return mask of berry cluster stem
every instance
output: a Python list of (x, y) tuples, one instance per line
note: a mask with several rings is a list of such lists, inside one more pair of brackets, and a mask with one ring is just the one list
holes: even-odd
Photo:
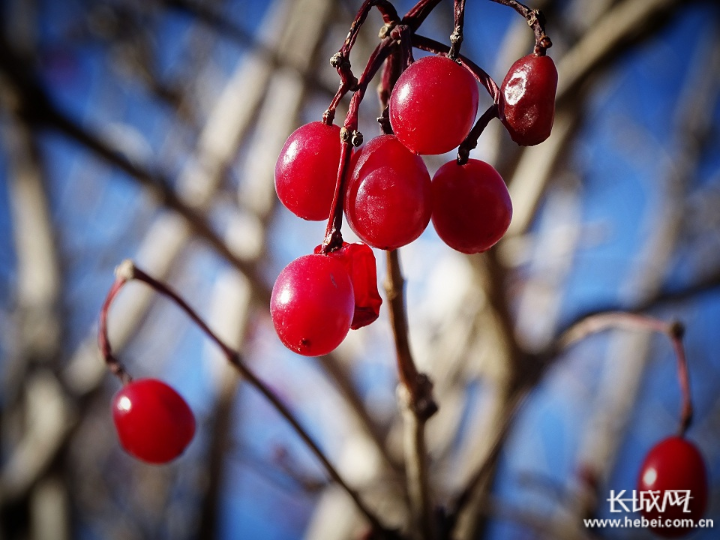
[(463, 41), (464, 12), (465, 10), (465, 0), (454, 0), (454, 30), (450, 37), (451, 46), (448, 55), (448, 57), (454, 60), (456, 59), (460, 52), (461, 45)]
[(678, 432), (680, 436), (684, 435), (692, 423), (693, 411), (691, 396), (687, 361), (682, 341), (684, 334), (684, 326), (676, 321), (668, 322), (645, 315), (623, 312), (609, 312), (593, 315), (588, 317), (566, 331), (560, 340), (560, 346), (565, 347), (582, 339), (592, 334), (613, 328), (646, 330), (666, 335), (671, 341), (677, 361), (678, 377), (682, 398), (682, 402)]
[(458, 148), (458, 152), (457, 161), (459, 165), (463, 165), (468, 162), (470, 151), (476, 148), (479, 138), (491, 120), (499, 117), (499, 109), (498, 105), (494, 103), (480, 116), (468, 135)]
[(390, 54), (396, 43), (392, 37), (385, 37), (372, 53), (364, 70), (357, 84), (357, 88), (351, 99), (347, 115), (341, 133), (341, 156), (339, 164), (337, 180), (322, 250), (323, 253), (328, 253), (340, 248), (342, 244), (342, 236), (341, 231), (345, 190), (352, 151), (352, 146), (359, 146), (362, 142), (362, 136), (358, 129), (359, 108), (370, 82)]
[[(460, 165), (467, 163), (470, 151), (476, 147), (480, 136), (493, 118), (499, 118), (500, 89), (492, 77), (472, 61), (462, 56), (457, 51), (455, 59), (464, 67), (473, 74), (476, 79), (486, 90), (494, 102), (478, 119), (469, 134), (459, 147), (457, 160)], [(416, 48), (437, 54), (445, 54), (451, 58), (452, 48), (424, 36), (413, 35), (412, 44)]]
[(345, 128), (341, 128), (341, 153), (338, 170), (338, 176), (330, 212), (330, 217), (326, 228), (325, 239), (322, 246), (322, 253), (326, 254), (336, 250), (342, 247), (343, 241), (341, 232), (343, 212), (343, 200), (349, 172), (349, 165), (352, 152), (351, 135)]
[(361, 27), (373, 7), (377, 7), (381, 14), (385, 24), (381, 33), (382, 39), (400, 20), (399, 15), (392, 4), (386, 0), (365, 0), (352, 23), (350, 29), (342, 47), (330, 60), (331, 65), (336, 68), (340, 77), (340, 85), (328, 108), (323, 115), (323, 123), (330, 125), (333, 121), (336, 109), (343, 97), (350, 91), (356, 91), (358, 87), (358, 79), (353, 75), (349, 58)]
[(101, 351), (110, 370), (125, 384), (131, 380), (125, 369), (113, 355), (108, 337), (107, 322), (110, 307), (114, 299), (125, 284), (133, 280), (143, 282), (157, 292), (169, 298), (185, 312), (190, 318), (221, 350), (230, 364), (254, 387), (258, 390), (289, 424), (320, 462), (330, 477), (351, 497), (359, 511), (363, 514), (375, 530), (391, 537), (392, 533), (384, 527), (379, 519), (364, 503), (357, 492), (349, 486), (325, 454), (292, 412), (261, 378), (253, 372), (242, 359), (240, 354), (218, 337), (190, 305), (174, 290), (136, 267), (132, 261), (126, 260), (116, 269), (116, 279), (111, 288), (101, 309), (99, 331), (99, 342)]
[(399, 375), (402, 385), (406, 387), (410, 397), (410, 403), (413, 410), (420, 419), (427, 420), (439, 409), (432, 395), (432, 383), (428, 376), (418, 371), (412, 356), (409, 341), (404, 291), (405, 281), (402, 274), (397, 250), (387, 251), (387, 279), (385, 284), (386, 294), (388, 301), (388, 311), (394, 337)]
[[(479, 66), (469, 59), (459, 54), (458, 53), (456, 60), (458, 60), (462, 66), (469, 70), (478, 81), (487, 91), (494, 103), (498, 104), (500, 97), (500, 91), (496, 82)], [(412, 46), (419, 49), (439, 55), (448, 55), (450, 51), (450, 47), (430, 38), (424, 36), (413, 34), (412, 39)]]
[(533, 10), (521, 3), (514, 0), (490, 0), (492, 1), (512, 8), (526, 19), (528, 25), (532, 28), (535, 35), (535, 44), (534, 53), (538, 56), (545, 56), (546, 50), (552, 46), (552, 42), (545, 32), (545, 18), (541, 11), (537, 10)]

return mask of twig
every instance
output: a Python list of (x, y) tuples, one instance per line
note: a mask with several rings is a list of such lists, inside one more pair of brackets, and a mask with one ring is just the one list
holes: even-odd
[[(495, 104), (499, 103), (500, 91), (496, 82), (479, 66), (469, 59), (459, 54), (457, 59), (463, 67), (469, 70), (478, 81), (487, 91)], [(447, 55), (451, 48), (433, 39), (421, 35), (413, 34), (412, 39), (412, 46), (416, 48), (437, 54), (443, 54)]]
[(472, 499), (478, 487), (490, 474), (502, 450), (504, 441), (512, 426), (516, 416), (527, 398), (528, 390), (519, 391), (511, 401), (501, 425), (494, 434), (494, 438), (486, 458), (482, 461), (466, 483), (464, 488), (456, 495), (452, 503), (448, 505), (450, 510), (446, 519), (445, 526), (450, 536), (455, 527), (460, 516)]
[(414, 526), (427, 539), (434, 538), (433, 507), (428, 478), (425, 438), (425, 423), (438, 409), (432, 393), (433, 384), (427, 375), (418, 372), (410, 350), (404, 296), (404, 279), (401, 272), (397, 250), (387, 251), (387, 279), (385, 285), (388, 302), (388, 312), (393, 332), (399, 376), (401, 383), (398, 388), (398, 397), (403, 416), (407, 476), (413, 522)]
[(477, 147), (477, 144), (480, 136), (491, 120), (499, 117), (499, 109), (497, 104), (492, 104), (478, 119), (468, 135), (458, 148), (457, 163), (462, 166), (468, 162), (470, 151)]
[[(131, 280), (141, 281), (157, 292), (169, 298), (177, 304), (206, 335), (218, 346), (232, 366), (236, 368), (243, 377), (262, 394), (290, 425), (321, 463), (330, 477), (351, 497), (358, 509), (378, 532), (390, 534), (378, 518), (364, 503), (357, 492), (349, 486), (315, 441), (304, 428), (292, 412), (254, 372), (245, 364), (239, 353), (223, 342), (207, 325), (203, 320), (185, 300), (165, 284), (156, 280), (135, 266), (131, 261), (127, 260), (118, 267), (116, 280), (103, 307), (100, 319), (99, 338), (102, 353), (109, 365), (118, 362), (112, 355), (107, 332), (107, 312), (114, 298), (122, 287)], [(124, 369), (119, 373), (125, 373)]]
[(454, 29), (450, 37), (451, 46), (448, 55), (449, 58), (456, 59), (460, 52), (461, 45), (463, 41), (464, 12), (465, 10), (465, 0), (454, 0)]
[(671, 341), (677, 360), (678, 378), (682, 396), (682, 405), (678, 432), (682, 437), (692, 423), (693, 409), (689, 384), (689, 378), (687, 362), (682, 341), (684, 333), (684, 327), (679, 321), (667, 322), (645, 315), (622, 312), (609, 312), (590, 316), (569, 329), (561, 336), (559, 343), (562, 348), (569, 346), (583, 339), (592, 334), (615, 328), (619, 329), (642, 330), (654, 332), (666, 335)]
[(413, 407), (412, 397), (406, 385), (401, 384), (397, 386), (398, 400), (403, 415), (404, 444), (408, 489), (413, 533), (417, 535), (424, 540), (433, 540), (436, 536), (434, 515), (429, 480), (428, 460), (425, 433), (426, 419), (418, 415)]
[(342, 236), (341, 232), (346, 181), (348, 176), (351, 153), (351, 146), (359, 146), (362, 142), (362, 134), (357, 130), (358, 126), (359, 108), (370, 82), (392, 50), (396, 45), (393, 37), (388, 36), (382, 40), (372, 53), (357, 85), (357, 89), (351, 100), (344, 124), (341, 130), (341, 153), (334, 195), (322, 249), (323, 253), (331, 252), (342, 247)]
[(440, 2), (440, 0), (421, 0), (412, 8), (406, 14), (402, 20), (402, 24), (407, 25), (413, 33), (416, 31), (424, 21), (425, 19)]
[(532, 28), (535, 35), (535, 44), (534, 53), (539, 56), (544, 56), (547, 48), (552, 47), (552, 42), (545, 32), (545, 20), (541, 11), (537, 10), (532, 10), (523, 4), (514, 0), (490, 0), (494, 2), (511, 7), (526, 19), (529, 26)]

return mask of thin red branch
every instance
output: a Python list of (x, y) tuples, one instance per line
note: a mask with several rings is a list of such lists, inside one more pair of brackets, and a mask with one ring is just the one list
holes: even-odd
[[(457, 58), (465, 68), (469, 70), (478, 81), (487, 91), (494, 103), (498, 104), (500, 97), (500, 91), (496, 82), (480, 67), (471, 60), (459, 54)], [(412, 46), (425, 51), (440, 55), (449, 55), (450, 47), (432, 39), (424, 36), (413, 34), (412, 39)]]
[(560, 347), (566, 347), (594, 333), (614, 328), (634, 330), (646, 330), (666, 335), (671, 341), (677, 361), (678, 377), (682, 398), (682, 403), (678, 433), (683, 436), (692, 423), (693, 409), (689, 381), (689, 375), (687, 361), (682, 341), (684, 333), (684, 328), (682, 324), (676, 321), (668, 322), (645, 315), (625, 312), (609, 312), (593, 315), (581, 321), (566, 331), (560, 338)]
[(365, 0), (352, 23), (350, 29), (342, 47), (331, 59), (331, 65), (337, 69), (340, 80), (339, 87), (323, 117), (323, 122), (328, 125), (332, 124), (336, 109), (343, 97), (350, 91), (356, 91), (358, 87), (358, 81), (352, 71), (349, 59), (359, 31), (371, 9), (376, 6), (380, 12), (385, 24), (380, 33), (380, 38), (385, 38), (392, 28), (401, 21), (393, 5), (386, 0)]
[(364, 503), (357, 492), (349, 486), (318, 445), (288, 407), (273, 392), (243, 361), (239, 353), (222, 341), (183, 298), (165, 284), (153, 278), (138, 268), (130, 261), (125, 261), (118, 267), (116, 279), (103, 305), (100, 318), (99, 338), (101, 350), (113, 374), (118, 372), (114, 365), (118, 365), (121, 373), (126, 373), (113, 356), (107, 334), (107, 318), (110, 306), (117, 294), (124, 285), (133, 279), (143, 282), (159, 293), (173, 300), (209, 338), (220, 348), (230, 364), (253, 386), (260, 392), (292, 427), (307, 446), (321, 463), (330, 477), (351, 497), (358, 509), (378, 532), (391, 536), (393, 533), (385, 528), (379, 519)]
[(420, 0), (414, 7), (410, 9), (402, 19), (402, 23), (410, 28), (412, 32), (416, 31), (435, 7), (439, 4), (441, 0)]
[(339, 164), (337, 181), (330, 212), (330, 217), (327, 224), (325, 238), (322, 247), (322, 253), (329, 253), (342, 247), (343, 241), (341, 230), (343, 214), (343, 203), (345, 188), (349, 174), (349, 166), (352, 153), (352, 146), (350, 138), (350, 133), (344, 128), (341, 129), (341, 154)]
[(491, 120), (499, 117), (499, 109), (497, 104), (492, 104), (478, 119), (470, 132), (458, 148), (458, 152), (457, 163), (462, 165), (468, 162), (470, 151), (476, 147), (480, 136)]
[(497, 3), (508, 6), (512, 8), (518, 13), (525, 18), (529, 26), (532, 28), (535, 35), (535, 44), (534, 53), (539, 56), (544, 56), (547, 49), (552, 46), (552, 42), (545, 32), (545, 19), (541, 11), (537, 10), (533, 10), (521, 3), (514, 0), (490, 0)]
[(323, 253), (331, 252), (342, 247), (342, 236), (341, 232), (345, 190), (352, 151), (351, 146), (359, 146), (362, 142), (362, 134), (357, 131), (358, 126), (359, 108), (370, 82), (396, 45), (393, 37), (385, 37), (372, 53), (357, 85), (357, 89), (352, 98), (341, 133), (342, 146), (335, 191), (322, 249)]

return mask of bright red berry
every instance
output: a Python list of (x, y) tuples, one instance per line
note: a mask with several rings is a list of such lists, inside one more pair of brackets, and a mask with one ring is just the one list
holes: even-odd
[(432, 210), (430, 184), (430, 177), (422, 158), (412, 153), (392, 135), (383, 135), (371, 140), (360, 152), (348, 183), (344, 208), (349, 225), (362, 241), (376, 248), (391, 250), (407, 244), (419, 237), (429, 222)]
[[(382, 301), (377, 288), (377, 280), (376, 261), (373, 251), (368, 245), (360, 243), (344, 243), (341, 248), (328, 254), (328, 256), (334, 258), (342, 263), (348, 272), (353, 286), (355, 306), (351, 329), (357, 329), (370, 324), (378, 318)], [(315, 247), (315, 253), (321, 253), (322, 245)]]
[(141, 379), (126, 384), (115, 396), (112, 403), (113, 418), (121, 444), (128, 453), (143, 461), (155, 464), (167, 463), (181, 455), (194, 436), (195, 428), (194, 415), (186, 402), (173, 388), (161, 381), (154, 379)]
[(470, 159), (466, 164), (460, 165), (454, 160), (443, 165), (434, 176), (432, 183), (433, 209), (432, 220), (436, 231), (442, 240), (452, 248), (467, 254), (482, 252), (493, 246), (505, 233), (511, 221), (512, 215), (512, 203), (504, 181), (496, 170), (490, 165), (480, 160)]
[(281, 272), (274, 285), (271, 297), (271, 315), (277, 333), (283, 344), (293, 351), (306, 356), (319, 356), (329, 353), (341, 343), (349, 331), (355, 308), (354, 294), (350, 276), (342, 263), (334, 258), (325, 255), (311, 254), (295, 259)]
[(297, 216), (307, 220), (324, 220), (328, 218), (336, 184), (341, 151), (340, 128), (335, 125), (326, 125), (321, 122), (313, 122), (300, 127), (290, 135), (280, 153), (275, 168), (275, 185), (277, 194), (282, 203)]
[(520, 145), (531, 146), (543, 142), (550, 136), (554, 119), (555, 99), (558, 76), (554, 62), (550, 57), (531, 54), (516, 61), (509, 70), (501, 86), (501, 104), (500, 118), (507, 129), (513, 141)]
[(479, 98), (477, 82), (470, 73), (455, 61), (443, 56), (431, 56), (420, 59), (407, 68), (398, 79), (389, 102), (389, 116), (394, 133), (403, 144), (417, 154), (441, 154), (458, 147), (471, 129), (477, 112)]
[[(683, 519), (696, 521), (702, 518), (707, 505), (708, 483), (705, 462), (696, 446), (682, 437), (674, 436), (665, 439), (653, 447), (647, 455), (641, 468), (638, 483), (638, 492), (659, 491), (659, 502), (662, 503), (667, 491), (689, 491), (691, 498), (688, 504), (688, 512), (684, 512), (683, 505), (671, 504), (668, 498), (664, 513), (655, 508), (649, 511), (643, 506), (642, 515), (649, 520), (670, 520)], [(664, 526), (650, 528), (658, 535), (670, 538), (682, 536), (688, 533), (692, 528), (684, 527)], [(668, 495), (674, 498), (674, 493)]]

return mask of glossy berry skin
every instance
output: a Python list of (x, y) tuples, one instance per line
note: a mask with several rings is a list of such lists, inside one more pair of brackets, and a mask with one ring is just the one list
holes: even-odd
[(296, 259), (283, 269), (276, 281), (271, 294), (271, 316), (277, 334), (285, 346), (297, 353), (306, 356), (319, 356), (331, 352), (343, 341), (349, 330), (353, 318), (355, 305), (353, 289), (350, 277), (343, 264), (334, 258), (325, 255), (311, 254)]
[(520, 59), (511, 66), (501, 86), (500, 117), (511, 137), (517, 144), (527, 146), (536, 145), (544, 141), (550, 136), (554, 120), (555, 100), (558, 76), (554, 62), (550, 57), (531, 54)]
[(112, 403), (112, 415), (121, 445), (130, 454), (140, 460), (154, 464), (163, 464), (171, 461), (181, 455), (194, 436), (196, 426), (194, 416), (190, 408), (183, 398), (171, 387), (163, 382), (155, 379), (140, 379), (126, 384), (115, 396)]
[[(653, 447), (647, 455), (641, 468), (638, 483), (638, 491), (661, 490), (690, 490), (692, 497), (689, 504), (690, 512), (686, 513), (680, 505), (667, 505), (662, 514), (656, 508), (649, 512), (643, 508), (642, 515), (649, 520), (656, 519), (690, 519), (694, 521), (701, 519), (707, 506), (708, 484), (705, 462), (696, 446), (682, 437), (674, 436), (665, 439)], [(691, 528), (671, 527), (650, 527), (657, 535), (670, 538), (682, 536), (692, 530)]]
[(275, 186), (278, 197), (285, 207), (299, 217), (308, 220), (324, 220), (328, 218), (336, 184), (341, 151), (340, 128), (335, 125), (326, 125), (321, 122), (313, 122), (300, 127), (291, 134), (280, 152), (275, 169)]
[(472, 75), (455, 61), (443, 56), (431, 56), (416, 61), (404, 71), (397, 81), (389, 102), (389, 116), (394, 133), (405, 146), (416, 154), (442, 154), (459, 146), (472, 127), (478, 108), (479, 95), (477, 83)]
[[(369, 325), (378, 318), (382, 301), (377, 288), (377, 278), (376, 261), (373, 251), (368, 245), (360, 243), (343, 243), (343, 247), (326, 255), (341, 262), (345, 267), (351, 279), (354, 295), (354, 313), (350, 329), (357, 329)], [(319, 245), (315, 248), (314, 253), (320, 253), (323, 246)]]
[(360, 151), (348, 182), (344, 209), (349, 225), (362, 241), (374, 247), (387, 250), (396, 249), (409, 243), (419, 237), (429, 222), (432, 210), (431, 200), (430, 177), (422, 158), (412, 153), (392, 135), (383, 135), (372, 140)]
[(445, 243), (457, 251), (468, 254), (483, 252), (497, 243), (507, 230), (512, 218), (512, 203), (504, 181), (496, 170), (490, 165), (480, 160), (471, 159), (464, 165), (458, 165), (456, 161), (448, 162), (437, 171), (432, 182), (433, 210), (432, 219), (436, 232)]

